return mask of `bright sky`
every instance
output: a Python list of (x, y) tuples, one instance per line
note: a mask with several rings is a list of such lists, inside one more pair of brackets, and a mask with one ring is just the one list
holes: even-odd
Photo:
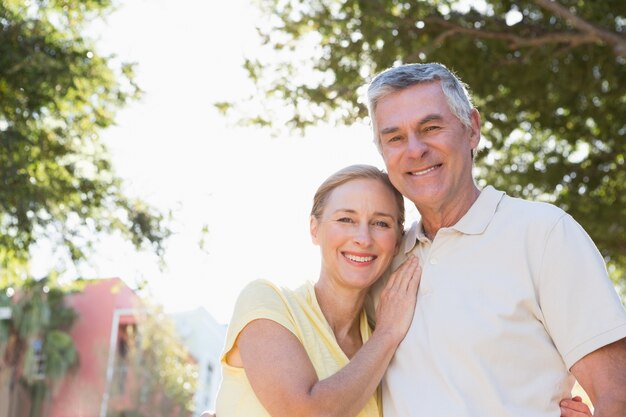
[[(155, 255), (135, 253), (130, 244), (114, 239), (106, 239), (89, 266), (81, 266), (74, 275), (89, 277), (121, 277), (132, 285), (137, 279), (148, 278), (153, 297), (168, 310), (175, 311), (204, 306), (219, 322), (228, 323), (237, 294), (247, 282), (257, 278), (266, 278), (287, 286), (294, 286), (306, 279), (317, 279), (319, 260), (318, 250), (310, 241), (308, 233), (308, 215), (314, 190), (328, 175), (349, 164), (364, 163), (385, 167), (373, 144), (368, 126), (360, 125), (344, 128), (329, 127), (312, 130), (304, 138), (294, 134), (287, 137), (271, 138), (268, 132), (255, 128), (234, 128), (213, 108), (212, 103), (246, 96), (252, 88), (242, 68), (244, 56), (259, 48), (254, 27), (259, 18), (249, 2), (242, 0), (217, 1), (195, 0), (127, 0), (102, 24), (94, 29), (101, 51), (115, 53), (123, 60), (137, 62), (137, 82), (145, 92), (143, 99), (117, 114), (118, 126), (104, 132), (103, 137), (110, 148), (117, 173), (126, 181), (128, 194), (141, 197), (165, 212), (172, 210), (174, 235), (168, 242), (165, 271), (159, 271)], [(208, 228), (204, 249), (199, 246), (205, 224)]]

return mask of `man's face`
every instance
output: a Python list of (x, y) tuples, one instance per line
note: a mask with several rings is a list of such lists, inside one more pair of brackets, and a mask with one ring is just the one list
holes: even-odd
[(458, 199), (463, 199), (474, 191), (471, 150), (477, 147), (480, 136), (480, 118), (476, 110), (471, 115), (471, 128), (465, 127), (451, 111), (438, 81), (415, 85), (387, 96), (379, 101), (374, 114), (381, 143), (382, 153), (390, 179), (397, 189), (420, 209), (445, 210)]

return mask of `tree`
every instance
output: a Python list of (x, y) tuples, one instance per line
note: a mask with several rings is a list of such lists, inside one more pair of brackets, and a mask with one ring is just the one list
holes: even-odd
[(144, 373), (143, 387), (154, 394), (157, 389), (162, 391), (169, 401), (165, 402), (172, 408), (168, 410), (153, 406), (148, 414), (171, 415), (171, 409), (178, 409), (181, 415), (188, 415), (194, 411), (193, 399), (198, 383), (198, 373), (197, 364), (182, 344), (171, 319), (165, 315), (161, 308), (153, 307), (142, 323), (138, 331), (140, 340), (139, 348), (140, 364)]
[(145, 304), (143, 313), (137, 315), (137, 320), (134, 325), (125, 327), (121, 334), (121, 338), (124, 342), (123, 355), (118, 352), (116, 359), (117, 367), (113, 374), (116, 386), (124, 386), (115, 395), (126, 397), (123, 409), (114, 409), (107, 411), (107, 415), (117, 416), (130, 415), (142, 416), (159, 415), (169, 416), (174, 415), (188, 416), (194, 411), (193, 398), (196, 392), (198, 376), (197, 363), (182, 344), (171, 319), (164, 314), (161, 308), (150, 304), (144, 299)]
[[(287, 116), (282, 119), (271, 113), (247, 115), (246, 121), (260, 125), (284, 124), (297, 131), (322, 121), (347, 124), (367, 118), (363, 86), (373, 74), (393, 65), (410, 62), (441, 62), (456, 72), (470, 86), (483, 119), (482, 151), (476, 160), (482, 183), (490, 183), (513, 195), (553, 202), (571, 213), (590, 234), (609, 263), (612, 276), (624, 289), (626, 282), (626, 95), (626, 3), (618, 0), (594, 1), (579, 0), (477, 1), (469, 8), (454, 0), (405, 1), (399, 0), (265, 0), (258, 3), (268, 18), (258, 30), (271, 59), (250, 56), (244, 64), (262, 97), (273, 99)], [(217, 107), (225, 112), (233, 109), (233, 103), (216, 103)]]
[(11, 370), (11, 382), (0, 389), (8, 389), (9, 406), (17, 400), (16, 391), (18, 381), (26, 387), (32, 401), (29, 415), (35, 417), (40, 415), (41, 406), (46, 397), (50, 385), (61, 378), (78, 363), (78, 356), (69, 332), (77, 316), (73, 309), (65, 305), (65, 296), (80, 289), (79, 284), (59, 285), (54, 276), (38, 280), (28, 279), (23, 281), (18, 292), (11, 291), (12, 297), (7, 296), (7, 288), (0, 288), (0, 307), (9, 308), (12, 313), (10, 319), (0, 320), (0, 346), (4, 346), (0, 354), (0, 371), (4, 368)]
[(16, 279), (16, 275), (23, 274), (34, 242), (43, 238), (51, 240), (55, 247), (66, 249), (72, 260), (84, 260), (99, 233), (119, 232), (138, 247), (151, 246), (160, 254), (168, 232), (163, 223), (163, 216), (143, 202), (124, 196), (121, 180), (114, 173), (106, 147), (99, 137), (100, 132), (114, 123), (115, 111), (140, 95), (140, 90), (133, 80), (133, 66), (129, 64), (116, 65), (114, 57), (98, 55), (92, 41), (83, 35), (86, 24), (112, 9), (112, 0), (38, 0), (32, 1), (0, 0), (0, 167), (0, 285)]

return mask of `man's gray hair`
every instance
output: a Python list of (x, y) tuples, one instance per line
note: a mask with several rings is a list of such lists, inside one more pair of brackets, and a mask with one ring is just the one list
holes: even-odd
[(368, 109), (372, 125), (375, 142), (378, 148), (382, 153), (381, 142), (376, 123), (375, 114), (376, 107), (379, 101), (388, 95), (420, 83), (439, 81), (451, 111), (466, 127), (471, 127), (470, 117), (473, 106), (467, 87), (455, 74), (443, 65), (438, 63), (427, 63), (423, 64), (407, 64), (387, 69), (375, 76), (368, 87), (367, 92)]

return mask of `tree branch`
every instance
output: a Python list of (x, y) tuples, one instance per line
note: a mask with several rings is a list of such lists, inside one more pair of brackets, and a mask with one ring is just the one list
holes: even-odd
[(602, 40), (592, 34), (575, 32), (562, 32), (550, 33), (535, 37), (524, 37), (508, 32), (490, 31), (464, 27), (458, 25), (437, 16), (432, 16), (424, 20), (428, 23), (432, 23), (448, 29), (436, 38), (436, 42), (443, 42), (446, 38), (456, 34), (462, 34), (469, 35), (475, 38), (502, 40), (508, 42), (511, 49), (516, 49), (522, 47), (533, 47), (547, 44), (564, 43), (576, 46), (581, 44), (602, 42)]
[(568, 9), (554, 0), (533, 0), (536, 4), (552, 13), (556, 16), (567, 21), (575, 31), (547, 33), (531, 37), (517, 35), (508, 31), (491, 31), (469, 27), (464, 27), (438, 16), (426, 17), (425, 22), (440, 26), (445, 30), (439, 34), (435, 40), (435, 44), (441, 44), (449, 37), (459, 34), (467, 35), (479, 39), (493, 39), (508, 42), (511, 49), (516, 49), (522, 47), (535, 47), (550, 44), (565, 44), (574, 47), (584, 44), (605, 44), (611, 46), (616, 56), (626, 57), (626, 37), (597, 26), (576, 15)]
[(536, 4), (568, 22), (575, 28), (592, 36), (596, 37), (598, 41), (608, 44), (612, 46), (616, 55), (621, 56), (626, 56), (626, 38), (615, 33), (596, 26), (577, 16), (564, 6), (553, 0), (533, 0)]

